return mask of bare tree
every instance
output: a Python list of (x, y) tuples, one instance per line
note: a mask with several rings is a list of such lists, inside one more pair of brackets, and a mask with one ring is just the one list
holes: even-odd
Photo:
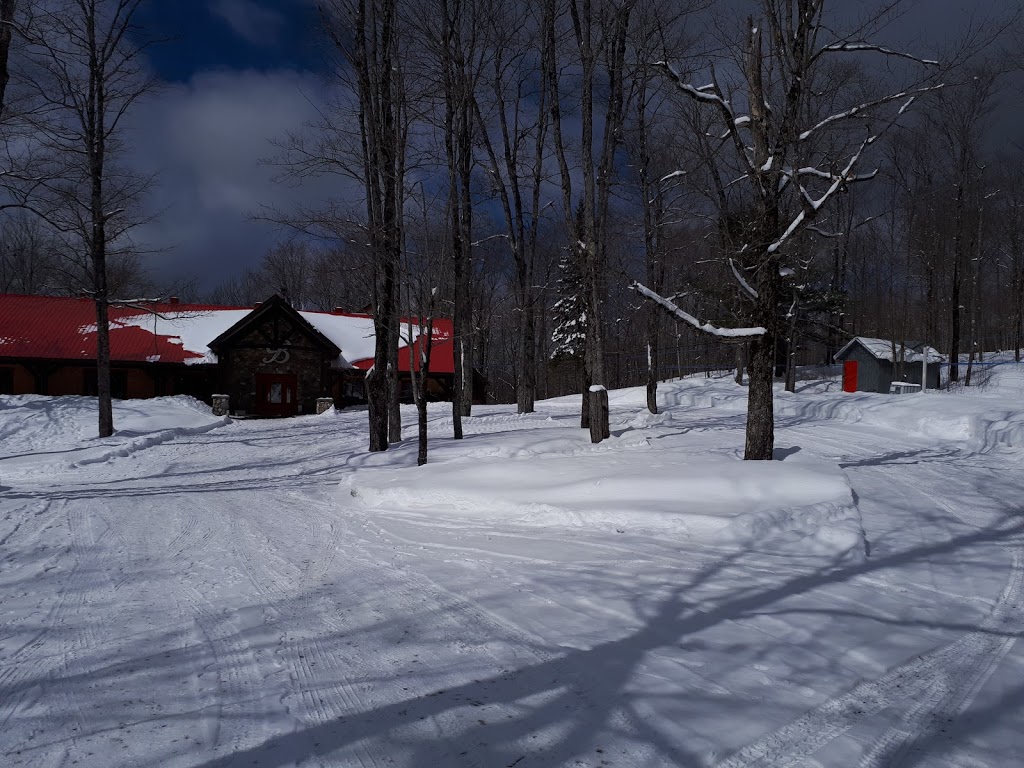
[(402, 289), (404, 310), (406, 317), (403, 335), (406, 343), (413, 398), (417, 412), (417, 463), (420, 467), (428, 462), (428, 432), (429, 370), (431, 361), (435, 319), (440, 311), (443, 296), (442, 285), (452, 280), (451, 237), (448, 230), (452, 223), (450, 215), (433, 216), (421, 186), (419, 200), (420, 216), (413, 231), (406, 231), (406, 246), (403, 250)]
[(546, 179), (544, 166), (549, 119), (546, 88), (537, 89), (536, 78), (539, 67), (539, 52), (535, 43), (540, 21), (531, 5), (515, 2), (494, 2), (486, 19), (490, 67), (484, 78), (487, 87), (474, 104), (480, 139), (486, 152), (488, 180), (492, 196), (500, 200), (505, 223), (505, 236), (514, 266), (514, 289), (518, 321), (515, 376), (518, 413), (533, 413), (537, 394), (537, 317), (538, 291), (535, 274), (542, 209), (542, 187)]
[[(571, 239), (570, 248), (580, 263), (586, 307), (585, 374), (584, 409), (594, 443), (609, 437), (607, 379), (605, 367), (604, 316), (607, 289), (606, 250), (611, 198), (625, 112), (625, 62), (631, 16), (637, 1), (545, 0), (542, 28), (542, 70), (551, 116), (552, 142), (560, 176), (565, 229)], [(577, 112), (582, 127), (578, 143), (566, 131), (562, 112), (570, 103), (561, 70), (570, 66), (578, 70), (577, 87), (572, 93), (571, 105)], [(581, 180), (577, 186), (572, 168), (577, 168)]]
[[(720, 337), (741, 338), (750, 342), (748, 406), (745, 460), (771, 460), (774, 446), (773, 373), (781, 304), (787, 299), (782, 292), (782, 275), (800, 238), (814, 233), (818, 219), (850, 184), (871, 179), (875, 174), (858, 172), (866, 153), (884, 131), (920, 95), (937, 87), (926, 79), (881, 95), (864, 97), (842, 108), (823, 102), (818, 89), (828, 63), (838, 57), (876, 55), (930, 65), (904, 53), (887, 49), (865, 38), (892, 10), (894, 4), (847, 35), (837, 35), (824, 15), (825, 0), (795, 0), (785, 3), (762, 0), (759, 17), (747, 19), (735, 83), (729, 83), (713, 66), (709, 66), (710, 84), (694, 86), (669, 61), (658, 64), (681, 95), (716, 112), (716, 132), (734, 170), (733, 194), (747, 212), (742, 243), (731, 266), (739, 290), (751, 299), (750, 325), (743, 329), (722, 329), (701, 321), (647, 287), (639, 284), (637, 289), (689, 324)], [(862, 123), (859, 139), (850, 127)]]
[(9, 61), (12, 42), (15, 30), (15, 15), (19, 0), (0, 0), (0, 121), (4, 117), (7, 89), (10, 80)]
[(61, 261), (60, 246), (55, 237), (38, 217), (24, 212), (5, 219), (0, 226), (0, 293), (42, 294), (59, 290), (61, 283)]
[(313, 257), (308, 243), (301, 240), (289, 240), (277, 244), (268, 250), (261, 263), (260, 271), (265, 282), (270, 288), (270, 292), (278, 294), (294, 307), (300, 309), (308, 309), (311, 286), (314, 281), (313, 270)]
[(981, 209), (983, 163), (981, 156), (983, 136), (992, 112), (993, 102), (997, 94), (998, 73), (988, 68), (971, 71), (965, 83), (937, 95), (932, 109), (926, 113), (929, 126), (941, 137), (948, 161), (939, 165), (937, 172), (953, 190), (953, 226), (948, 318), (950, 367), (949, 378), (951, 382), (959, 381), (959, 360), (962, 338), (964, 278), (970, 279), (976, 231), (976, 218)]
[(451, 219), (452, 257), (454, 282), (453, 341), (455, 346), (453, 402), (453, 426), (455, 439), (463, 438), (462, 417), (471, 414), (473, 328), (472, 305), (473, 243), (473, 204), (470, 191), (476, 121), (474, 110), (474, 92), (481, 68), (479, 37), (478, 3), (461, 0), (440, 0), (441, 31), (442, 43), (439, 50), (444, 98), (444, 143), (448, 174), (448, 211)]
[(288, 142), (292, 174), (341, 173), (360, 180), (364, 188), (366, 212), (365, 235), (373, 266), (372, 299), (376, 342), (373, 366), (366, 377), (370, 451), (382, 451), (401, 437), (397, 381), (397, 361), (399, 334), (399, 273), (403, 238), (402, 231), (409, 121), (400, 51), (398, 4), (395, 0), (324, 0), (319, 5), (326, 32), (346, 62), (342, 65), (356, 98), (357, 145), (352, 146), (346, 134), (347, 127), (335, 126), (325, 119), (324, 134), (312, 147), (298, 139)]
[(89, 281), (81, 288), (95, 301), (97, 324), (97, 387), (99, 399), (99, 433), (102, 438), (113, 434), (110, 376), (110, 347), (108, 309), (112, 299), (108, 268), (110, 261), (135, 250), (129, 233), (141, 221), (140, 202), (151, 181), (119, 163), (124, 147), (124, 117), (156, 83), (144, 72), (140, 60), (141, 45), (136, 42), (138, 29), (135, 18), (142, 0), (60, 0), (37, 9), (38, 35), (33, 38), (30, 53), (36, 70), (28, 77), (35, 96), (44, 106), (36, 126), (46, 159), (40, 178), (44, 179), (36, 193), (36, 206), (63, 237), (71, 253), (80, 255)]

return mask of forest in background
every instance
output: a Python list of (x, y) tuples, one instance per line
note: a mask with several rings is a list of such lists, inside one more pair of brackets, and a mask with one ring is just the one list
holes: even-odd
[[(530, 411), (536, 398), (648, 383), (689, 372), (755, 367), (759, 345), (761, 365), (793, 385), (795, 365), (824, 365), (853, 335), (926, 342), (950, 356), (949, 380), (965, 380), (959, 356), (1024, 345), (1024, 140), (1016, 114), (1024, 58), (1019, 7), (977, 14), (953, 39), (894, 41), (889, 31), (908, 4), (894, 0), (854, 12), (823, 0), (652, 1), (648, 0), (321, 0), (318, 33), (333, 95), (315, 123), (277, 140), (257, 162), (273, 164), (283, 185), (335, 177), (346, 194), (313, 207), (255, 209), (252, 217), (280, 223), (282, 235), (245, 274), (213, 288), (190, 275), (169, 286), (148, 277), (145, 252), (131, 238), (147, 188), (160, 182), (117, 165), (117, 119), (98, 131), (109, 141), (107, 177), (119, 201), (88, 195), (97, 173), (86, 104), (95, 104), (98, 83), (117, 88), (116, 119), (154, 86), (140, 62), (159, 32), (131, 27), (138, 0), (1, 0), (5, 100), (0, 103), (8, 201), (0, 212), (0, 292), (88, 294), (112, 301), (174, 293), (186, 300), (249, 306), (277, 292), (301, 310), (370, 309), (379, 322), (379, 372), (394, 366), (386, 343), (402, 334), (399, 316), (454, 318), (459, 376), (474, 368), (485, 374), (491, 398)], [(122, 68), (90, 76), (88, 50), (73, 72), (58, 45), (65, 17), (132, 34), (108, 38)], [(394, 412), (393, 385), (381, 380), (376, 410)], [(766, 329), (764, 338), (707, 333), (707, 329)], [(98, 260), (96, 223), (117, 225), (102, 237), (109, 253)], [(456, 412), (470, 414), (469, 400), (457, 392)], [(595, 412), (584, 402), (582, 423)]]

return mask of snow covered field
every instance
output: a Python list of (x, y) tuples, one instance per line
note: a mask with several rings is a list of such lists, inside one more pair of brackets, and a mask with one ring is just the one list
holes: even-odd
[(778, 393), (777, 462), (742, 463), (745, 391), (726, 380), (690, 379), (661, 386), (662, 414), (646, 414), (642, 391), (611, 392), (613, 439), (595, 447), (577, 427), (577, 398), (547, 401), (528, 417), (505, 405), (476, 409), (462, 442), (451, 441), (447, 407), (433, 409), (431, 465), (416, 469), (412, 442), (375, 456), (364, 451), (365, 413), (346, 412), (278, 421), (226, 422), (186, 397), (119, 403), (113, 439), (96, 440), (92, 402), (84, 398), (0, 397), (0, 766), (475, 766), (479, 768), (581, 766), (811, 766), (1004, 768), (1024, 760), (1024, 561), (1024, 369), (1010, 364), (994, 367), (986, 386), (959, 393), (893, 396), (838, 393), (834, 382), (807, 383), (798, 394)]

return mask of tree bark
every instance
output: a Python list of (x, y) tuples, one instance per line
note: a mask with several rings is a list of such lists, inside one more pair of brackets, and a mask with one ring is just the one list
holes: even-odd
[(13, 33), (13, 20), (18, 0), (0, 0), (0, 122), (6, 117), (5, 111), (6, 103), (6, 93), (10, 78), (9, 69), (9, 56)]

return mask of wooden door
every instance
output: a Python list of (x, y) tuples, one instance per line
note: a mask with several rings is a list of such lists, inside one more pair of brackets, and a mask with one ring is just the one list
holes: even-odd
[(843, 392), (856, 392), (858, 380), (858, 362), (855, 360), (846, 360), (843, 366)]
[(297, 390), (297, 376), (293, 374), (257, 374), (256, 380), (257, 388), (257, 414), (263, 416), (294, 416), (298, 413)]

